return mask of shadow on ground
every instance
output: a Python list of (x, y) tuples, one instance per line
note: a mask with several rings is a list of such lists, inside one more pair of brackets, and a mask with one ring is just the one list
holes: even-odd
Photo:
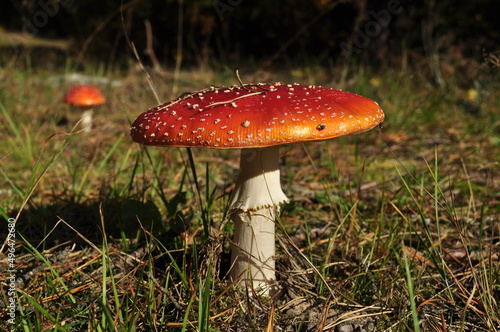
[(83, 246), (88, 246), (87, 240), (98, 245), (102, 243), (103, 234), (116, 239), (123, 238), (131, 239), (140, 237), (144, 232), (143, 230), (153, 231), (160, 233), (165, 229), (159, 209), (152, 201), (143, 202), (133, 199), (109, 199), (105, 201), (90, 201), (81, 203), (70, 201), (59, 201), (46, 205), (33, 206), (22, 212), (17, 222), (17, 232), (35, 247), (43, 242), (43, 247), (50, 248), (61, 243), (70, 242)]

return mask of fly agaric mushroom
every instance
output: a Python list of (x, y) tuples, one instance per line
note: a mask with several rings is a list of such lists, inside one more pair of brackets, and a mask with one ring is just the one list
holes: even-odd
[(73, 106), (79, 109), (83, 110), (82, 116), (80, 121), (84, 132), (90, 132), (92, 123), (93, 111), (93, 106), (98, 106), (104, 104), (105, 99), (98, 89), (94, 86), (90, 85), (76, 85), (69, 89), (65, 96), (65, 103)]
[(323, 140), (369, 130), (383, 121), (385, 115), (377, 103), (355, 94), (323, 87), (299, 85), (284, 85), (277, 83), (214, 88), (186, 94), (177, 99), (144, 112), (134, 122), (131, 129), (131, 135), (134, 141), (147, 145), (190, 147), (204, 147), (220, 149), (241, 149), (240, 171), (229, 202), (229, 215), (234, 224), (230, 277), (238, 283), (260, 289), (267, 295), (276, 282), (275, 265), (275, 221), (280, 205), (289, 201), (281, 189), (279, 170), (279, 145), (292, 143)]

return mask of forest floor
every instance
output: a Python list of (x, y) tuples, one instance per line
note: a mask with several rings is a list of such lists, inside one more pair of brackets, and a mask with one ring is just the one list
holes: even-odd
[[(485, 72), (465, 83), (446, 76), (446, 86), (439, 88), (418, 68), (371, 71), (365, 68), (350, 68), (327, 73), (315, 67), (276, 72), (239, 70), (244, 83), (269, 82), (316, 84), (350, 91), (378, 101), (387, 116), (383, 126), (361, 134), (322, 142), (282, 146), (281, 151), (281, 175), (283, 187), (291, 202), (283, 207), (277, 226), (277, 269), (280, 291), (270, 298), (252, 295), (253, 290), (234, 287), (226, 278), (232, 227), (226, 216), (228, 197), (238, 170), (239, 151), (223, 150), (143, 147), (129, 139), (130, 124), (141, 112), (191, 90), (239, 84), (233, 70), (200, 68), (174, 73), (136, 70), (108, 72), (94, 68), (81, 72), (67, 68), (60, 71), (11, 65), (0, 68), (0, 213), (2, 217), (0, 263), (1, 269), (0, 316), (8, 318), (0, 322), (1, 331), (453, 331), (500, 331), (500, 105), (498, 79)], [(108, 101), (95, 109), (91, 132), (82, 131), (78, 123), (80, 113), (62, 102), (65, 91), (74, 84), (93, 83), (100, 87)]]

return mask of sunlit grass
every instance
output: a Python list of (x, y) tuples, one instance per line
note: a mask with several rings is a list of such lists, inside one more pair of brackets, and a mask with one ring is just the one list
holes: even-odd
[[(16, 318), (17, 330), (32, 331), (107, 331), (196, 330), (201, 331), (262, 330), (270, 326), (300, 331), (329, 328), (355, 321), (376, 326), (376, 331), (496, 331), (500, 330), (500, 302), (499, 156), (500, 101), (485, 87), (480, 114), (469, 114), (455, 102), (464, 96), (459, 88), (447, 94), (431, 88), (421, 75), (392, 71), (373, 73), (367, 70), (349, 73), (348, 79), (315, 82), (313, 72), (306, 82), (342, 88), (377, 100), (387, 113), (384, 128), (332, 141), (282, 147), (282, 183), (292, 202), (282, 208), (278, 231), (279, 236), (277, 265), (284, 291), (274, 300), (250, 297), (251, 290), (237, 291), (226, 279), (232, 225), (226, 219), (226, 205), (238, 165), (238, 151), (140, 147), (127, 137), (131, 119), (157, 103), (142, 73), (109, 73), (110, 80), (119, 83), (101, 87), (107, 94), (108, 103), (100, 109), (90, 136), (78, 130), (77, 117), (61, 101), (68, 84), (49, 80), (55, 73), (32, 69), (22, 71), (11, 66), (5, 90), (1, 90), (0, 211), (3, 218), (18, 217), (16, 255), (19, 281)], [(179, 92), (192, 91), (214, 85), (237, 84), (230, 72), (199, 72), (195, 70), (181, 73)], [(297, 72), (269, 74), (256, 72), (243, 78), (256, 83), (263, 74), (271, 81), (286, 81), (296, 77)], [(153, 76), (151, 81), (161, 100), (170, 98), (171, 87), (165, 78)], [(68, 117), (68, 125), (56, 125), (62, 116)], [(20, 95), (13, 90), (19, 86), (26, 87)], [(4, 331), (12, 327), (2, 321), (0, 326)], [(9, 301), (3, 292), (0, 301)]]

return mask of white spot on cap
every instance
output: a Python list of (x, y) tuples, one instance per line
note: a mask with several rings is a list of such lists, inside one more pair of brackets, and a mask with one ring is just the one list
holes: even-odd
[(244, 127), (249, 127), (250, 123), (250, 121), (246, 120), (242, 123), (243, 128)]

